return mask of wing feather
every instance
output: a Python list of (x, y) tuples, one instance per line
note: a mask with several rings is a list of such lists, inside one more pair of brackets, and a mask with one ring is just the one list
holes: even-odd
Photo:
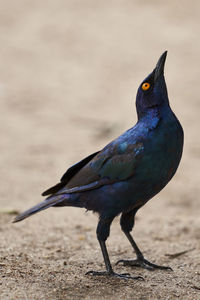
[(88, 156), (79, 162), (75, 164), (68, 169), (67, 170), (62, 177), (59, 183), (58, 183), (52, 187), (51, 187), (42, 193), (42, 196), (45, 196), (56, 193), (57, 192), (64, 187), (75, 174), (82, 168), (93, 158), (100, 152), (98, 151)]
[(127, 147), (121, 147), (121, 144), (114, 145), (112, 148), (109, 144), (109, 151), (105, 148), (95, 156), (74, 175), (68, 182), (57, 194), (68, 193), (73, 193), (86, 191), (98, 188), (103, 185), (107, 185), (116, 182), (125, 180), (129, 178), (134, 175), (135, 171), (140, 160), (141, 159), (144, 148), (142, 143), (127, 145)]

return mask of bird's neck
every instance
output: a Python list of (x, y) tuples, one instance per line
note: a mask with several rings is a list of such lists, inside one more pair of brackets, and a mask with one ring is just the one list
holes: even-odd
[(140, 123), (147, 128), (151, 130), (157, 127), (159, 122), (160, 121), (162, 116), (162, 111), (161, 113), (160, 107), (157, 106), (147, 109), (144, 114), (140, 115), (138, 115), (138, 123)]

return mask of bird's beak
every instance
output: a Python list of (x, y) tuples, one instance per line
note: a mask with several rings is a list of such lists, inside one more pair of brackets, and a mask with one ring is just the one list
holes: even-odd
[(154, 84), (160, 76), (161, 75), (165, 72), (164, 71), (165, 62), (167, 55), (167, 51), (165, 51), (161, 56), (158, 61), (155, 69), (154, 70)]

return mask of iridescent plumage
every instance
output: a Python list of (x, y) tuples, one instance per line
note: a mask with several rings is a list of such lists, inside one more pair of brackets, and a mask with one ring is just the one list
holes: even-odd
[(84, 207), (88, 210), (93, 210), (99, 214), (99, 222), (97, 228), (97, 237), (99, 241), (103, 255), (106, 267), (106, 272), (96, 272), (94, 271), (88, 272), (94, 275), (106, 274), (115, 276), (133, 278), (127, 275), (121, 275), (114, 273), (110, 262), (105, 243), (110, 231), (110, 226), (113, 220), (117, 215), (121, 214), (121, 227), (129, 240), (137, 255), (137, 259), (130, 261), (122, 260), (125, 265), (137, 265), (150, 269), (156, 268), (169, 269), (168, 267), (163, 267), (155, 265), (145, 260), (142, 254), (130, 234), (134, 224), (134, 218), (137, 211), (140, 208), (155, 195), (162, 190), (171, 179), (175, 173), (179, 164), (182, 155), (183, 143), (183, 130), (178, 120), (170, 107), (168, 97), (164, 76), (164, 68), (167, 52), (164, 52), (160, 58), (154, 70), (139, 86), (136, 101), (138, 120), (137, 124), (110, 143), (100, 151), (92, 154), (70, 168), (65, 173), (58, 184), (44, 192), (43, 195), (48, 197), (42, 202), (16, 217), (15, 222), (22, 220), (37, 212), (52, 206), (69, 206)]

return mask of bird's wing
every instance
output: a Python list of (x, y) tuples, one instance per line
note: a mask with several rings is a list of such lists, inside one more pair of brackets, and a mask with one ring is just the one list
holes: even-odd
[(77, 171), (75, 175), (68, 181), (66, 185), (57, 192), (57, 194), (73, 193), (86, 191), (90, 190), (95, 189), (103, 185), (112, 184), (112, 183), (122, 181), (127, 179), (134, 175), (137, 166), (142, 156), (141, 154), (145, 150), (142, 143), (129, 144), (126, 142), (121, 143), (112, 143), (106, 147), (100, 152), (96, 155), (90, 161)]
[(98, 151), (88, 156), (82, 160), (70, 167), (64, 174), (61, 179), (59, 183), (52, 187), (51, 187), (42, 193), (42, 196), (44, 196), (56, 193), (57, 192), (68, 183), (71, 178), (93, 158), (100, 152)]

